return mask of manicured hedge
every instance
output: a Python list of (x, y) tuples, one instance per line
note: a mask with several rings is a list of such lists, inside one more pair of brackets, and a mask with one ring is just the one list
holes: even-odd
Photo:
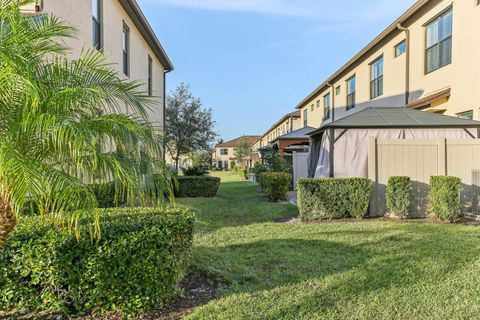
[(288, 173), (280, 172), (267, 172), (260, 175), (260, 184), (263, 190), (268, 197), (272, 201), (283, 201), (288, 199), (288, 193), (289, 189), (292, 179), (292, 175)]
[(201, 176), (203, 177), (187, 176), (180, 176), (176, 178), (178, 182), (175, 192), (175, 196), (180, 198), (189, 197), (204, 197), (206, 198), (215, 197), (218, 191), (220, 185), (221, 179), (217, 177)]
[(114, 181), (109, 183), (99, 184), (92, 184), (90, 185), (96, 197), (98, 204), (98, 208), (111, 208), (126, 204), (127, 203), (126, 198), (119, 195), (120, 194), (115, 195), (116, 187)]
[(26, 218), (20, 225), (0, 256), (0, 310), (40, 310), (45, 311), (58, 309), (73, 313), (87, 312), (102, 313), (109, 311), (117, 311), (127, 316), (153, 308), (160, 308), (166, 304), (176, 292), (177, 286), (186, 273), (191, 251), (194, 217), (189, 211), (171, 208), (161, 209), (129, 209), (101, 209), (100, 220), (102, 235), (99, 241), (92, 241), (89, 232), (92, 221), (91, 217), (79, 220), (81, 235), (79, 242), (67, 229), (58, 229), (52, 222), (41, 221), (39, 217)]
[(409, 216), (409, 209), (411, 202), (411, 192), (412, 186), (410, 177), (404, 176), (393, 176), (389, 178), (386, 190), (386, 201), (387, 207), (390, 213), (401, 218)]
[(460, 178), (448, 176), (432, 176), (430, 180), (430, 195), (429, 193), (430, 208), (431, 212), (440, 219), (446, 221), (454, 221), (461, 216), (461, 202), (462, 182)]
[(362, 218), (367, 215), (370, 201), (372, 186), (371, 180), (364, 178), (334, 179), (303, 179), (298, 181), (298, 203), (301, 221), (312, 221), (328, 219), (349, 218), (347, 217)]

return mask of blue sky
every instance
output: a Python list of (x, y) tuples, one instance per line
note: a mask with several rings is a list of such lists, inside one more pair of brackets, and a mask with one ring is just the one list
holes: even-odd
[(414, 0), (219, 0), (138, 0), (140, 5), (175, 66), (174, 72), (168, 75), (168, 93), (181, 82), (188, 84), (193, 94), (201, 99), (204, 105), (213, 109), (217, 132), (223, 139), (228, 140), (244, 134), (261, 134), (286, 113), (291, 112), (300, 101), (413, 4)]

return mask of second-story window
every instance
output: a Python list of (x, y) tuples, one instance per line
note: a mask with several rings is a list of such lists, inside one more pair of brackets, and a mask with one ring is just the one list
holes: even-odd
[(92, 0), (92, 22), (93, 36), (92, 34), (93, 47), (98, 50), (102, 50), (102, 43), (101, 34), (102, 30), (101, 5), (101, 0)]
[(128, 76), (129, 76), (130, 62), (129, 63), (130, 55), (130, 47), (129, 49), (130, 43), (130, 30), (128, 26), (124, 23), (123, 27), (122, 38), (123, 61), (123, 73)]
[(228, 155), (228, 149), (221, 149), (220, 151), (220, 155)]
[(335, 95), (337, 96), (341, 94), (341, 86), (337, 86), (335, 90)]
[(305, 128), (308, 124), (308, 109), (305, 109), (303, 113), (303, 124)]
[(449, 10), (426, 26), (426, 73), (429, 73), (441, 68), (451, 63), (452, 59), (452, 23), (453, 17), (452, 10)]
[(326, 95), (325, 95), (323, 99), (324, 101), (324, 120), (326, 120), (330, 118), (331, 100), (330, 93)]
[(371, 82), (370, 95), (371, 99), (373, 99), (382, 95), (383, 95), (383, 56), (380, 57), (371, 64)]
[(399, 44), (395, 46), (395, 57), (399, 57), (400, 56), (406, 52), (406, 40), (401, 41)]
[(153, 95), (153, 61), (151, 57), (149, 55), (148, 57), (148, 84), (147, 82), (148, 88), (148, 95), (151, 96)]
[(356, 76), (353, 76), (347, 80), (347, 110), (349, 110), (355, 107), (356, 105)]

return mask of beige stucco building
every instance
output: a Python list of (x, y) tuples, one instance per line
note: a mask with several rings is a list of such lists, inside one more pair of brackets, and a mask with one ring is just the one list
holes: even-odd
[[(232, 163), (239, 165), (237, 162), (236, 155), (237, 148), (243, 143), (247, 143), (251, 146), (253, 152), (253, 144), (261, 137), (257, 136), (242, 136), (235, 139), (216, 145), (215, 150), (212, 154), (212, 166), (219, 170), (232, 170)], [(241, 164), (246, 167), (252, 167), (254, 160), (250, 157), (245, 158), (247, 159), (243, 159), (244, 163)]]
[(303, 127), (303, 123), (301, 121), (300, 111), (296, 111), (285, 115), (278, 121), (273, 125), (254, 143), (253, 148), (256, 151), (263, 147), (268, 145), (277, 138), (281, 136), (299, 129)]
[(480, 0), (420, 0), (349, 61), (320, 85), (297, 106), (301, 113), (301, 121), (307, 125), (318, 128), (323, 122), (327, 123), (344, 117), (369, 107), (400, 107), (405, 106), (421, 110), (480, 120), (480, 92), (477, 88), (480, 81), (480, 65), (477, 60), (480, 55), (480, 38), (477, 33), (480, 28)]
[(64, 39), (69, 47), (73, 58), (77, 57), (84, 51), (91, 50), (95, 48), (104, 52), (109, 62), (116, 65), (120, 73), (126, 78), (133, 81), (138, 81), (144, 84), (143, 90), (156, 99), (155, 107), (149, 111), (149, 117), (151, 122), (161, 130), (164, 126), (165, 87), (166, 73), (173, 71), (173, 66), (166, 53), (135, 0), (40, 0), (21, 9), (24, 14), (37, 14), (41, 12), (53, 13), (77, 30), (75, 39)]

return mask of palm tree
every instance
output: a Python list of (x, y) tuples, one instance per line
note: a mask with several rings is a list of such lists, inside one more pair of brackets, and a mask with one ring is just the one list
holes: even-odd
[[(25, 17), (20, 14), (19, 7), (30, 2), (25, 0), (0, 0), (0, 251), (5, 244), (15, 227), (19, 215), (28, 199), (37, 204), (42, 214), (53, 214), (59, 218), (80, 212), (93, 212), (97, 201), (88, 183), (115, 181), (119, 192), (131, 200), (159, 194), (172, 193), (169, 180), (160, 160), (162, 152), (159, 131), (148, 120), (147, 113), (155, 101), (142, 91), (140, 83), (122, 80), (113, 66), (105, 62), (104, 56), (95, 50), (85, 52), (76, 60), (67, 59), (65, 55), (68, 51), (61, 38), (74, 36), (74, 30), (52, 15), (46, 14), (34, 17)], [(160, 173), (161, 178), (153, 179), (153, 173)]]

